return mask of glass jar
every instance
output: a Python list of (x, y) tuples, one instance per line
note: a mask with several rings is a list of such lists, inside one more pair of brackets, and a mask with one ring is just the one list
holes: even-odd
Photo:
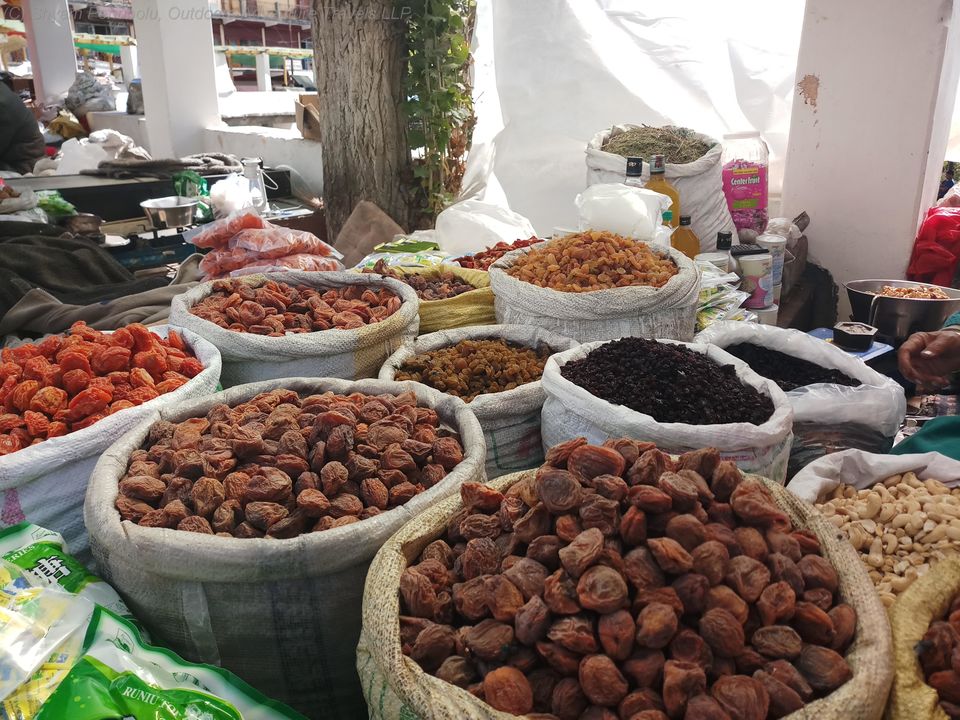
[(768, 218), (768, 173), (769, 149), (757, 131), (750, 131), (727, 134), (723, 136), (722, 165), (722, 187), (736, 230), (750, 229), (760, 233), (764, 231)]

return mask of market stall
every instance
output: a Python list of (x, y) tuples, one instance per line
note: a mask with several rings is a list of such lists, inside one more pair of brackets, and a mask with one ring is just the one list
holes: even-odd
[[(767, 143), (754, 131), (713, 137), (675, 124), (622, 123), (580, 140), (587, 176), (577, 197), (554, 198), (579, 223), (537, 234), (527, 217), (476, 198), (450, 202), (421, 230), (407, 230), (366, 199), (329, 235), (321, 198), (295, 198), (296, 169), (277, 169), (221, 152), (155, 160), (115, 133), (76, 139), (52, 163), (88, 163), (83, 172), (0, 180), (0, 638), (0, 719), (51, 720), (108, 716), (238, 720), (326, 719), (741, 720), (960, 719), (960, 451), (921, 427), (924, 413), (960, 414), (945, 394), (914, 408), (907, 399), (960, 368), (960, 349), (934, 336), (960, 307), (960, 291), (922, 279), (859, 279), (845, 283), (853, 317), (838, 319), (832, 270), (807, 261), (809, 214), (777, 218), (770, 208)], [(950, 212), (940, 212), (921, 233), (913, 270), (933, 274)], [(113, 54), (102, 38), (84, 38), (82, 49)], [(230, 48), (231, 63), (265, 50)]]

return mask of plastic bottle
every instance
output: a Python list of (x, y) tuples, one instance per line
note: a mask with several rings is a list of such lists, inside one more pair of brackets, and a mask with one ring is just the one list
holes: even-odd
[(634, 157), (628, 157), (626, 160), (626, 174), (624, 182), (627, 186), (642, 188), (643, 184), (641, 177), (642, 169), (642, 158)]
[(667, 196), (672, 200), (670, 210), (672, 214), (671, 226), (675, 228), (679, 227), (680, 209), (680, 197), (678, 191), (665, 177), (665, 157), (662, 155), (653, 155), (650, 164), (650, 179), (644, 187)]
[(671, 246), (678, 250), (693, 260), (700, 252), (700, 240), (690, 227), (691, 219), (689, 215), (681, 215), (678, 229), (674, 231), (671, 237)]
[(752, 131), (727, 134), (723, 136), (722, 167), (722, 187), (736, 230), (750, 229), (759, 233), (764, 231), (768, 218), (768, 179), (767, 172), (769, 151), (759, 132)]

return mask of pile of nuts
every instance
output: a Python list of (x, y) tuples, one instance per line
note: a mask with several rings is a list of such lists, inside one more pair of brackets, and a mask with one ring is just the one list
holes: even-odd
[(439, 482), (464, 459), (459, 439), (441, 426), (435, 410), (418, 406), (414, 393), (369, 396), (355, 392), (347, 397), (330, 392), (302, 397), (292, 390), (278, 389), (263, 393), (234, 407), (219, 403), (204, 416), (175, 424), (162, 420), (152, 427), (145, 447), (132, 453), (115, 505), (123, 519), (149, 527), (159, 527), (239, 538), (288, 538), (309, 532), (327, 530), (363, 520), (399, 506)]
[(946, 620), (934, 621), (916, 648), (917, 658), (928, 685), (937, 691), (940, 700), (939, 706), (951, 720), (960, 720), (960, 596), (956, 596), (950, 606)]
[(494, 245), (472, 255), (466, 255), (454, 259), (461, 267), (486, 271), (495, 262), (507, 253), (541, 242), (539, 238), (535, 236), (528, 239), (519, 239), (511, 243), (499, 242)]
[(386, 265), (386, 261), (382, 259), (377, 261), (373, 268), (363, 269), (363, 273), (373, 273), (392, 278), (408, 285), (414, 289), (420, 299), (426, 301), (446, 299), (477, 289), (451, 272), (445, 271), (423, 274), (416, 273), (402, 274)]
[(268, 281), (258, 287), (235, 279), (213, 281), (211, 294), (190, 308), (190, 313), (228, 330), (277, 337), (295, 333), (304, 333), (334, 329), (355, 329), (382, 321), (401, 308), (402, 299), (387, 289), (376, 290), (367, 286), (351, 285), (341, 288), (321, 289), (302, 285), (292, 286), (282, 282)]
[(604, 231), (589, 230), (549, 241), (520, 256), (506, 272), (519, 280), (538, 286), (565, 292), (587, 292), (621, 287), (640, 286), (662, 287), (679, 272), (677, 266), (669, 257), (653, 251), (647, 243)]
[(416, 355), (406, 360), (396, 373), (395, 380), (411, 380), (423, 383), (443, 392), (460, 397), (468, 402), (480, 394), (503, 392), (540, 379), (546, 360), (552, 352), (550, 348), (542, 343), (536, 348), (525, 347), (509, 343), (501, 339), (465, 339), (451, 346)]
[(137, 322), (107, 333), (94, 330), (81, 321), (74, 324), (66, 335), (50, 336), (40, 341), (2, 350), (0, 361), (0, 456), (9, 454), (33, 444), (85, 428), (115, 412), (137, 406), (178, 388), (203, 371), (203, 365), (191, 352), (177, 332), (170, 330), (165, 340)]
[(466, 689), (498, 710), (545, 719), (609, 718), (613, 720), (719, 719), (763, 720), (783, 717), (844, 684), (853, 675), (843, 655), (855, 635), (856, 612), (837, 597), (839, 577), (811, 533), (795, 529), (761, 480), (746, 478), (713, 448), (687, 453), (675, 460), (648, 443), (620, 438), (595, 447), (580, 438), (552, 447), (539, 471), (525, 475), (502, 494), (482, 484), (465, 483), (460, 490), (464, 508), (449, 519), (445, 536), (429, 544), (399, 579), (401, 649), (428, 673)]
[(747, 422), (759, 425), (769, 420), (774, 411), (772, 399), (740, 381), (733, 365), (721, 365), (704, 354), (681, 345), (634, 337), (627, 337), (596, 347), (582, 358), (568, 362), (561, 367), (561, 376), (588, 391), (594, 396), (648, 415), (660, 422), (674, 422), (695, 425)]
[(919, 480), (913, 472), (891, 477), (869, 489), (858, 490), (850, 485), (841, 485), (819, 502), (819, 510), (837, 527), (844, 531), (851, 543), (859, 552), (885, 606), (890, 607), (898, 596), (940, 559), (960, 551), (960, 488), (949, 488), (937, 480)]

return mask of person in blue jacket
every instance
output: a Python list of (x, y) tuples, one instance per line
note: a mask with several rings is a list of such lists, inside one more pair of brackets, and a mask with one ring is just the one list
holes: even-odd
[(898, 352), (898, 362), (900, 371), (908, 380), (922, 385), (945, 386), (949, 384), (949, 376), (960, 369), (960, 311), (949, 317), (943, 328), (939, 331), (914, 333), (901, 346)]

